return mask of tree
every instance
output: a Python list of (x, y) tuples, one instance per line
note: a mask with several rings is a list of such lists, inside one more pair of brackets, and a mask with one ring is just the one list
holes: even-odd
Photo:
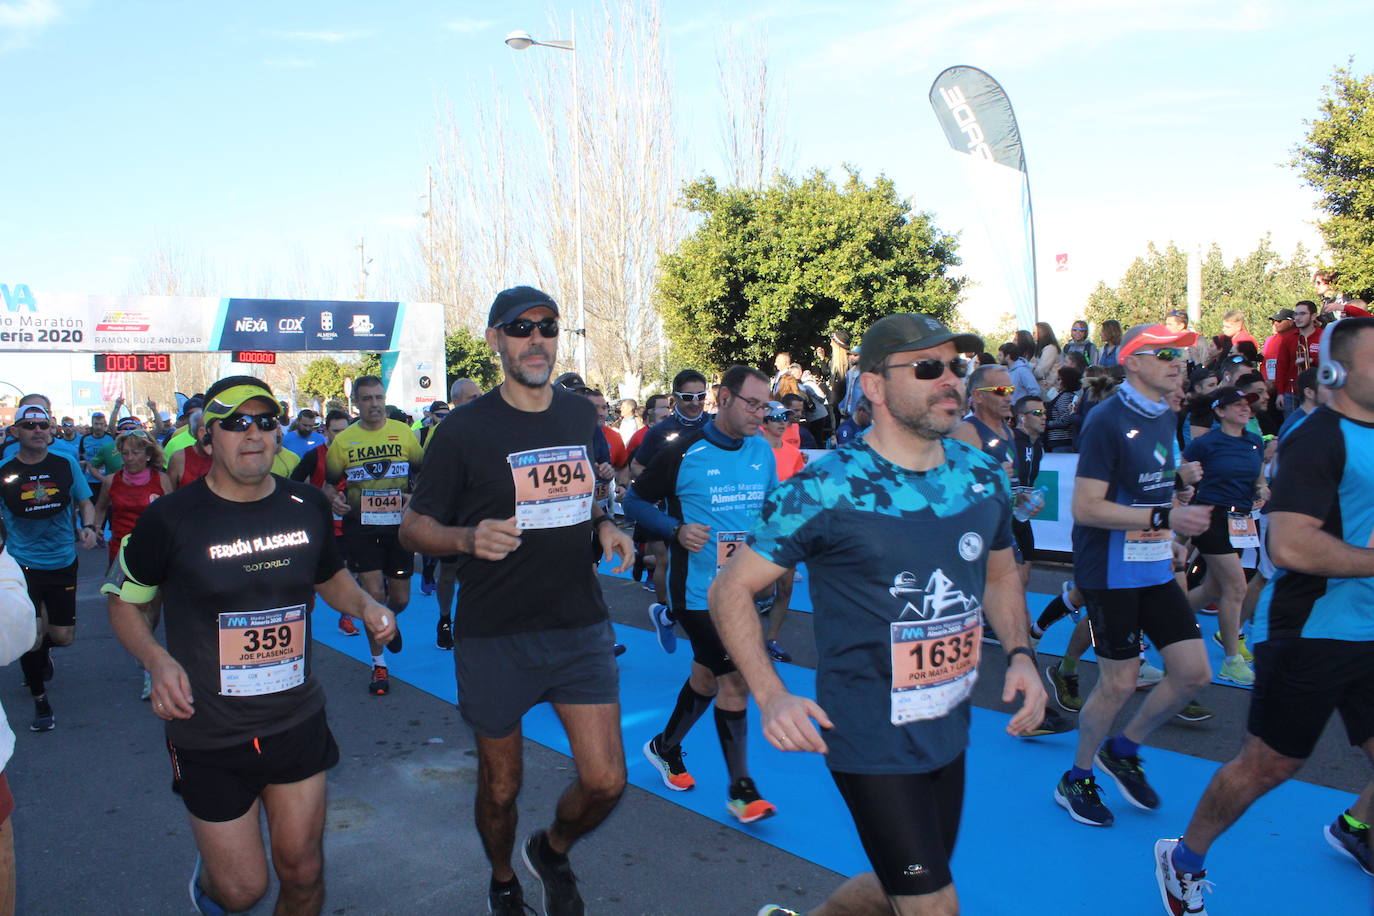
[(1319, 116), (1309, 123), (1304, 143), (1296, 149), (1292, 165), (1319, 195), (1318, 209), (1326, 215), (1318, 224), (1326, 244), (1332, 253), (1342, 292), (1367, 298), (1374, 292), (1374, 75), (1357, 76), (1347, 67), (1337, 67), (1319, 105)]
[(878, 317), (899, 311), (923, 311), (949, 321), (964, 280), (948, 273), (958, 263), (956, 238), (940, 231), (927, 213), (913, 213), (887, 177), (866, 185), (851, 168), (842, 188), (817, 169), (800, 181), (780, 174), (764, 189), (719, 188), (711, 176), (685, 186), (682, 205), (703, 218), (700, 227), (676, 251), (664, 258), (657, 302), (674, 351), (672, 360), (701, 369), (719, 369), (737, 362), (764, 365), (778, 349), (807, 354), (836, 327), (844, 327), (857, 337)]
[(470, 378), (484, 390), (489, 389), (501, 380), (501, 371), (484, 339), (478, 337), (464, 328), (459, 328), (445, 336), (445, 360), (449, 387), (458, 378)]
[(351, 376), (346, 366), (329, 357), (320, 357), (308, 363), (297, 382), (298, 389), (305, 397), (319, 400), (323, 402), (332, 399), (345, 397), (344, 379)]

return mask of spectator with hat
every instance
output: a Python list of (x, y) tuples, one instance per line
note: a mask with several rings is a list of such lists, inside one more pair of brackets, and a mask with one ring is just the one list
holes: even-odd
[(1273, 382), (1276, 377), (1278, 350), (1284, 335), (1296, 333), (1294, 325), (1295, 311), (1290, 308), (1282, 308), (1269, 317), (1273, 331), (1266, 339), (1262, 348), (1261, 372), (1268, 381)]

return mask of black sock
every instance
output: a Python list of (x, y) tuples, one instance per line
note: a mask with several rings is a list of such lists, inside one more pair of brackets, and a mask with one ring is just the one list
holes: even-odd
[(556, 864), (567, 862), (567, 857), (566, 853), (558, 853), (552, 847), (549, 841), (547, 832), (540, 834), (540, 857)]
[(20, 658), (21, 669), (32, 696), (36, 698), (43, 696), (45, 692), (43, 676), (48, 659), (46, 649), (41, 648), (24, 653)]
[(1071, 613), (1063, 599), (1062, 595), (1055, 597), (1049, 602), (1036, 621), (1036, 625), (1042, 632), (1048, 629), (1053, 624), (1067, 616)]
[(747, 756), (747, 710), (731, 711), (723, 710), (717, 706), (714, 711), (718, 735), (727, 766), (731, 785), (736, 784), (740, 779), (748, 777)]
[(498, 880), (493, 876), (490, 881), (490, 891), (496, 893), (503, 893), (520, 887), (518, 878), (513, 876), (509, 881), (502, 882)]
[(687, 734), (711, 704), (713, 697), (703, 696), (695, 692), (688, 681), (683, 686), (674, 709), (664, 730), (659, 734), (659, 749), (663, 750), (677, 747), (685, 738)]

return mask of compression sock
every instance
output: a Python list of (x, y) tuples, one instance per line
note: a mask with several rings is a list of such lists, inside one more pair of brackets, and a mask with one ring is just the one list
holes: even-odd
[(1114, 756), (1118, 758), (1127, 758), (1137, 756), (1140, 746), (1137, 742), (1132, 741), (1124, 736), (1124, 734), (1113, 737), (1109, 740), (1108, 745), (1109, 752)]
[(747, 756), (747, 710), (731, 711), (722, 710), (717, 706), (714, 711), (718, 735), (727, 766), (730, 783), (734, 786), (740, 779), (748, 777)]
[(1068, 780), (1071, 782), (1092, 777), (1092, 770), (1081, 768), (1075, 765), (1071, 769), (1068, 774)]
[(1354, 831), (1364, 830), (1369, 829), (1369, 825), (1365, 824), (1347, 812), (1342, 815), (1347, 827)]
[(684, 684), (665, 728), (658, 738), (661, 751), (679, 746), (691, 729), (711, 704), (713, 697), (700, 695), (694, 691), (689, 680)]
[(374, 667), (376, 666), (387, 667), (387, 665), (383, 655), (378, 654), (372, 656), (372, 663)]
[(1190, 849), (1182, 839), (1180, 839), (1172, 854), (1172, 863), (1176, 871), (1186, 874), (1193, 875), (1201, 874), (1205, 871), (1204, 856)]
[(46, 650), (41, 648), (27, 652), (20, 656), (21, 669), (25, 682), (34, 698), (42, 697), (45, 692), (43, 676), (48, 659)]
[(1079, 660), (1065, 655), (1061, 660), (1058, 666), (1060, 674), (1065, 675), (1072, 675), (1076, 674), (1076, 668)]
[(561, 864), (567, 861), (567, 853), (559, 853), (554, 850), (549, 842), (548, 833), (545, 832), (540, 835), (539, 846), (540, 844), (540, 858), (555, 864)]
[(1041, 634), (1055, 623), (1071, 613), (1065, 601), (1062, 596), (1056, 596), (1046, 606), (1033, 625), (1032, 635), (1038, 628)]
[(644, 555), (642, 551), (636, 549), (635, 559), (632, 572), (633, 579), (637, 582), (641, 581), (645, 570), (644, 559)]

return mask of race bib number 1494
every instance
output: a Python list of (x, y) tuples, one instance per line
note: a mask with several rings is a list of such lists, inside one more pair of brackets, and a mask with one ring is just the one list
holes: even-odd
[(518, 528), (535, 529), (565, 527), (590, 520), (595, 483), (593, 471), (585, 445), (530, 450), (511, 454), (507, 458), (513, 476), (516, 498), (515, 515)]

